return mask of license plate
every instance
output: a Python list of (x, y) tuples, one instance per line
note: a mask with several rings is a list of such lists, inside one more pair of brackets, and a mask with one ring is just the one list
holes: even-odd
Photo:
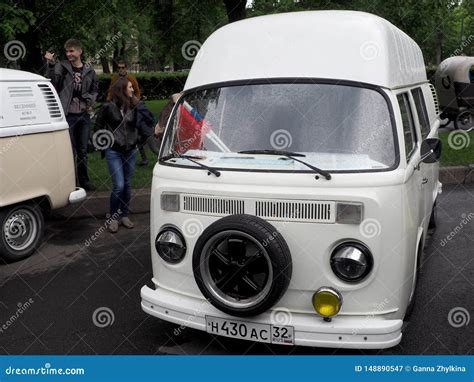
[(229, 320), (210, 316), (206, 316), (206, 329), (208, 333), (234, 338), (256, 341), (261, 342), (277, 344), (294, 345), (294, 328), (291, 326), (284, 326), (267, 324), (263, 324), (244, 321), (233, 320)]

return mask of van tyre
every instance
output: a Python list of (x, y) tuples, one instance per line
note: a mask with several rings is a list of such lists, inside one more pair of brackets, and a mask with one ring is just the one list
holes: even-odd
[(415, 276), (415, 280), (413, 288), (412, 295), (407, 307), (404, 318), (404, 321), (409, 321), (411, 317), (414, 310), (416, 298), (416, 293), (419, 282), (420, 274), (420, 269), (422, 265), (424, 253), (423, 246), (423, 240), (421, 239), (418, 245), (417, 254), (416, 268), (414, 278)]
[(428, 228), (430, 230), (435, 230), (437, 226), (437, 206), (436, 202), (435, 202), (431, 213)]
[(21, 204), (0, 209), (0, 254), (2, 258), (8, 261), (17, 261), (30, 256), (36, 249), (42, 241), (44, 228), (44, 221), (42, 213), (39, 207), (33, 204)]
[(193, 264), (194, 276), (198, 286), (204, 296), (210, 303), (223, 312), (235, 316), (245, 317), (257, 315), (266, 311), (276, 303), (287, 290), (292, 274), (292, 261), (289, 249), (284, 239), (277, 229), (263, 219), (250, 215), (240, 214), (225, 217), (215, 222), (205, 229), (197, 241), (193, 255)]

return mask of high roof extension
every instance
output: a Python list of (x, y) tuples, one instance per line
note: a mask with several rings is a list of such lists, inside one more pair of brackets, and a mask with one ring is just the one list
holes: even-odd
[(264, 78), (316, 78), (349, 80), (376, 85), (387, 88), (395, 88), (427, 81), (425, 66), (420, 48), (408, 35), (383, 18), (368, 13), (349, 11), (310, 11), (272, 15), (252, 18), (229, 24), (214, 32), (205, 42), (195, 60), (185, 85), (186, 89), (219, 82)]

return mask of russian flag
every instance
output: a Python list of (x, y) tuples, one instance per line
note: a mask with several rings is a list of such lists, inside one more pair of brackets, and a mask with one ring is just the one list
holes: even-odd
[(178, 106), (178, 117), (177, 140), (175, 144), (175, 151), (181, 154), (193, 149), (202, 149), (204, 137), (212, 130), (211, 126), (206, 122), (201, 114), (187, 102), (185, 102)]

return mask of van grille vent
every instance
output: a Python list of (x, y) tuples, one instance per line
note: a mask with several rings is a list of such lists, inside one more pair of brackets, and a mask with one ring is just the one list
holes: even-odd
[(217, 197), (197, 196), (185, 195), (183, 198), (183, 211), (188, 212), (216, 215), (223, 215), (244, 214), (244, 200)]
[(256, 201), (256, 216), (272, 220), (298, 221), (313, 222), (324, 222), (331, 223), (335, 222), (335, 202), (326, 202), (310, 201), (306, 202), (296, 201)]
[(17, 87), (8, 87), (8, 91), (9, 95), (11, 98), (20, 97), (33, 97), (33, 93), (31, 87), (27, 86), (21, 86)]
[(440, 113), (439, 104), (437, 95), (435, 87), (431, 84), (429, 84), (430, 88), (432, 94), (435, 107), (436, 115), (438, 116)]
[(55, 95), (50, 87), (46, 84), (38, 84), (38, 86), (42, 92), (45, 100), (46, 101), (49, 112), (51, 118), (55, 119), (59, 119), (62, 117), (61, 112), (61, 110), (56, 98)]

